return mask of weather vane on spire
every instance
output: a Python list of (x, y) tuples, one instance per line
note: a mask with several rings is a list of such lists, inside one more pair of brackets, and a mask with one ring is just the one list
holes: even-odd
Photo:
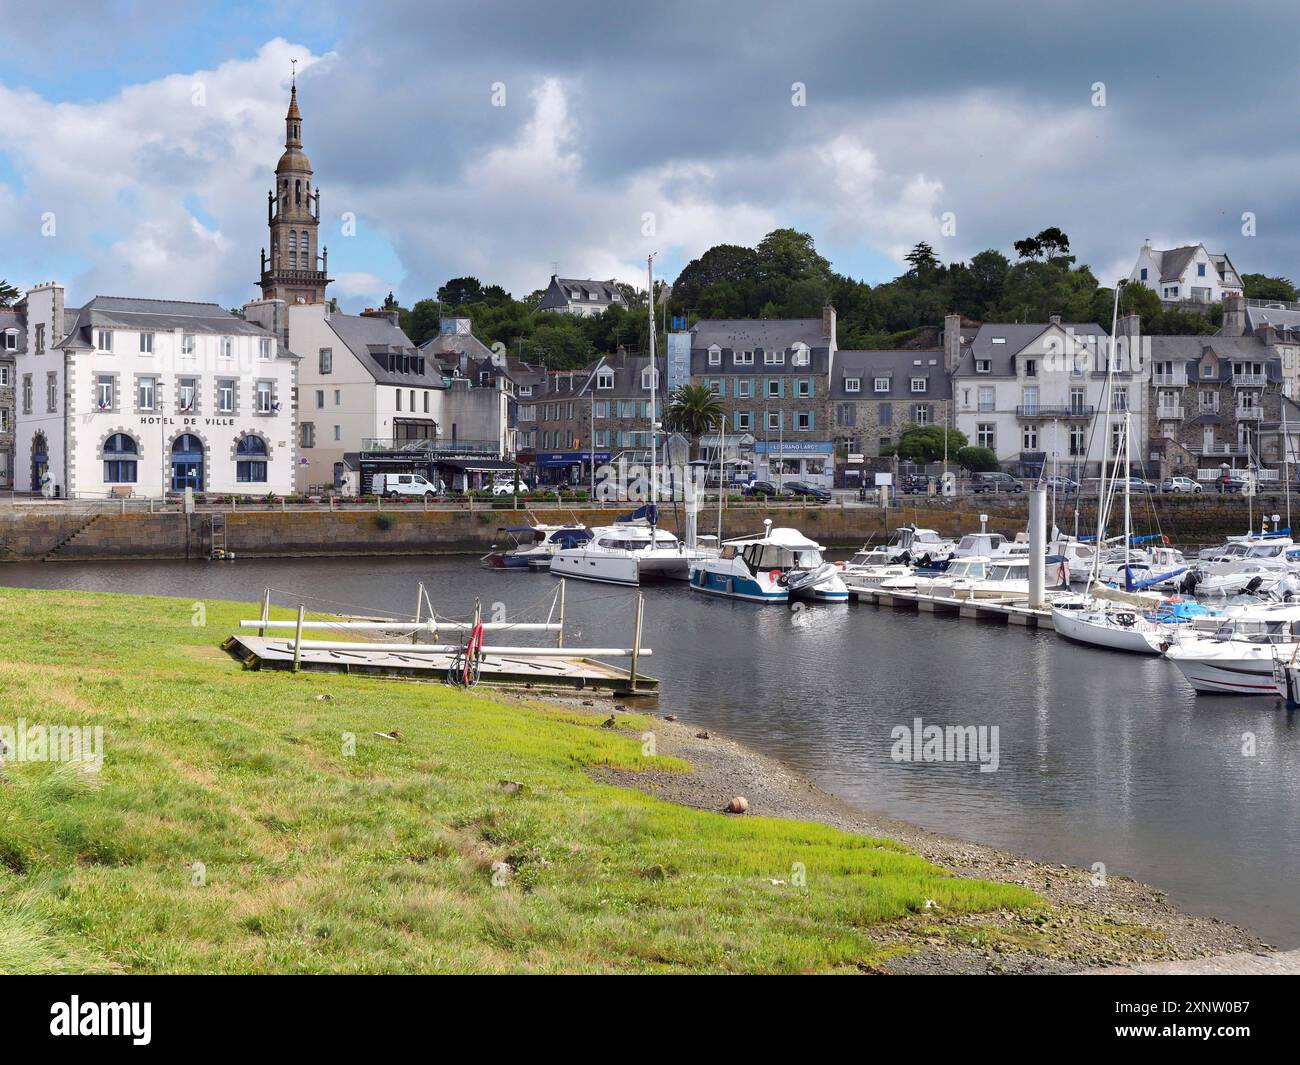
[(291, 83), (292, 87), (296, 87), (296, 65), (298, 61), (296, 58), (291, 61)]

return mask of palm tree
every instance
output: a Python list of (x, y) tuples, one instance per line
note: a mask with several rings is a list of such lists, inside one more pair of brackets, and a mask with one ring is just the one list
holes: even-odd
[(709, 387), (702, 385), (682, 385), (673, 393), (665, 414), (665, 424), (668, 429), (686, 434), (689, 438), (692, 458), (697, 458), (700, 438), (707, 432), (715, 430), (718, 423), (724, 416), (725, 412), (719, 398)]

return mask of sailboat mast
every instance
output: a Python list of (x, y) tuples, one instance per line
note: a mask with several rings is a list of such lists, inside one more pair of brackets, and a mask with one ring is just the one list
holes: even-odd
[(1283, 456), (1283, 471), (1286, 512), (1286, 526), (1289, 531), (1291, 527), (1290, 483), (1289, 468), (1289, 461), (1291, 444), (1287, 424), (1287, 413), (1286, 404), (1288, 400), (1284, 393), (1281, 400), (1282, 418)]
[(1109, 445), (1112, 386), (1112, 379), (1114, 367), (1114, 351), (1117, 333), (1120, 285), (1116, 284), (1112, 320), (1112, 327), (1107, 354), (1106, 378), (1103, 387), (1104, 404), (1102, 418), (1103, 436), (1098, 495), (1097, 500), (1097, 529), (1090, 585), (1098, 579), (1104, 533), (1107, 453)]
[(1124, 426), (1124, 450), (1125, 472), (1124, 497), (1124, 543), (1125, 589), (1130, 590), (1131, 579), (1130, 564), (1130, 546), (1132, 534), (1131, 525), (1131, 441), (1130, 436), (1131, 414), (1126, 407)]
[(657, 346), (654, 311), (653, 266), (654, 252), (647, 256), (648, 289), (647, 294), (647, 304), (649, 335), (649, 361), (648, 366), (651, 373), (650, 404), (650, 442), (651, 522), (652, 533), (651, 546), (655, 544), (653, 531), (657, 523), (658, 486), (657, 481), (657, 371), (655, 365), (655, 358)]

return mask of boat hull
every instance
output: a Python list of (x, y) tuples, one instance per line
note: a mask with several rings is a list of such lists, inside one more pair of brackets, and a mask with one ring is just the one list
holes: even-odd
[(1053, 628), (1062, 637), (1075, 642), (1103, 648), (1139, 654), (1156, 655), (1160, 654), (1159, 634), (1136, 628), (1127, 628), (1097, 623), (1088, 619), (1088, 615), (1083, 611), (1052, 607)]
[(1277, 692), (1273, 675), (1273, 662), (1271, 658), (1218, 660), (1185, 654), (1179, 655), (1172, 651), (1167, 655), (1197, 692), (1250, 696), (1276, 696)]

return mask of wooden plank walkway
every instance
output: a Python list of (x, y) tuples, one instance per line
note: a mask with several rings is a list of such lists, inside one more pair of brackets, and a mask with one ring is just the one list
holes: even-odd
[[(594, 659), (578, 657), (531, 658), (526, 656), (494, 655), (487, 647), (479, 672), (479, 685), (605, 691), (623, 696), (657, 694), (659, 680), (638, 672), (634, 692), (628, 670)], [(411, 680), (442, 681), (452, 666), (452, 654), (406, 653), (393, 650), (334, 650), (319, 648), (302, 648), (299, 667), (304, 671), (373, 675)], [(238, 633), (228, 637), (221, 647), (251, 669), (294, 669), (293, 640), (264, 638)]]

